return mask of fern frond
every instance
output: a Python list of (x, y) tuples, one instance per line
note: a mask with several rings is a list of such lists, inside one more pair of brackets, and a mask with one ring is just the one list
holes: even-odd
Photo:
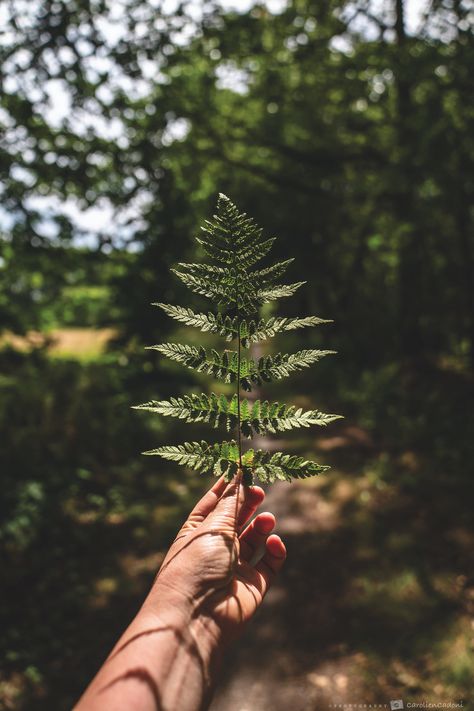
[(275, 238), (271, 238), (260, 242), (256, 241), (244, 248), (240, 248), (238, 254), (239, 263), (243, 268), (247, 269), (265, 257), (275, 242)]
[(315, 326), (332, 322), (331, 320), (323, 319), (313, 316), (296, 318), (277, 317), (273, 317), (267, 320), (261, 320), (257, 322), (253, 321), (246, 325), (247, 329), (245, 336), (246, 341), (250, 343), (260, 342), (272, 337), (281, 332), (295, 330), (301, 328)]
[(221, 267), (213, 265), (190, 263), (178, 263), (178, 267), (186, 273), (198, 277), (217, 279), (220, 285), (225, 285), (226, 289), (255, 290), (271, 284), (278, 278), (282, 276), (288, 267), (295, 259), (290, 259), (278, 262), (266, 268), (252, 271), (243, 270), (240, 260), (235, 259), (233, 265), (226, 267)]
[(258, 449), (253, 455), (251, 464), (254, 473), (263, 483), (272, 483), (276, 480), (290, 481), (294, 479), (305, 478), (322, 473), (330, 469), (330, 467), (325, 465), (321, 465), (313, 461), (304, 459), (304, 457), (277, 452), (272, 454)]
[(200, 472), (205, 473), (211, 470), (215, 461), (209, 454), (209, 446), (205, 441), (186, 443), (176, 446), (164, 446), (151, 450), (143, 452), (144, 455), (158, 455), (165, 459), (172, 461)]
[(266, 268), (249, 272), (249, 279), (258, 286), (262, 287), (266, 285), (272, 284), (275, 279), (277, 279), (284, 274), (288, 267), (294, 260), (293, 258), (276, 263)]
[(274, 433), (313, 425), (324, 426), (342, 416), (323, 413), (317, 410), (311, 410), (305, 411), (301, 408), (275, 402), (257, 400), (252, 403), (244, 399), (241, 403), (241, 431), (244, 436), (251, 437), (256, 434)]
[[(155, 301), (151, 306), (158, 306), (170, 317), (188, 326), (194, 326), (204, 332), (215, 333), (229, 341), (236, 337), (239, 329), (239, 320), (237, 316), (232, 317), (221, 314), (214, 314), (210, 311), (206, 313), (196, 313), (191, 309), (181, 306), (175, 306), (171, 304), (163, 304)], [(251, 344), (266, 340), (284, 331), (293, 331), (299, 328), (305, 328), (309, 326), (318, 326), (325, 323), (332, 323), (331, 319), (324, 319), (317, 316), (305, 316), (301, 318), (274, 317), (257, 321), (240, 320), (240, 340), (245, 349)]]
[[(207, 313), (196, 313), (189, 308), (156, 302), (151, 305), (160, 307), (167, 315), (185, 325), (199, 328), (203, 332), (210, 332), (224, 337), (228, 342), (236, 337), (239, 329), (239, 317), (232, 317), (220, 314)], [(248, 349), (250, 344), (266, 340), (281, 332), (295, 330), (301, 328), (315, 326), (332, 322), (333, 321), (313, 316), (296, 318), (280, 317), (272, 317), (266, 320), (240, 320), (240, 327), (241, 344)]]
[[(282, 354), (263, 356), (256, 363), (253, 359), (241, 358), (240, 365), (240, 385), (245, 391), (250, 391), (253, 385), (261, 385), (265, 382), (282, 379), (294, 372), (310, 366), (325, 356), (337, 352), (327, 350), (323, 351), (313, 349), (300, 351), (292, 354)], [(208, 353), (202, 346), (198, 347), (172, 343), (165, 343), (146, 347), (147, 350), (156, 350), (170, 359), (198, 372), (204, 372), (227, 383), (236, 382), (239, 368), (238, 352), (228, 350), (221, 354), (213, 349)]]
[(220, 314), (206, 313), (195, 313), (189, 308), (160, 303), (153, 303), (152, 305), (158, 306), (164, 310), (170, 317), (189, 326), (194, 326), (205, 332), (214, 333), (223, 336), (229, 341), (233, 339), (236, 335), (238, 330), (238, 318)]
[(256, 384), (260, 385), (264, 382), (279, 380), (288, 376), (292, 373), (307, 367), (317, 362), (327, 355), (336, 354), (336, 351), (310, 349), (296, 352), (292, 354), (277, 354), (273, 356), (270, 355), (261, 357), (255, 367), (255, 375), (251, 374), (251, 378)]
[(255, 313), (261, 304), (280, 298), (290, 296), (306, 282), (298, 282), (294, 284), (271, 286), (275, 279), (282, 275), (288, 266), (294, 260), (286, 260), (275, 264), (268, 268), (251, 272), (245, 272), (239, 262), (231, 268), (218, 267), (211, 265), (188, 263), (179, 263), (179, 269), (171, 269), (185, 285), (197, 294), (216, 300), (219, 304), (249, 313)]
[(210, 312), (208, 314), (202, 313), (196, 313), (189, 308), (158, 302), (153, 302), (152, 305), (160, 308), (170, 317), (188, 326), (193, 326), (198, 328), (202, 331), (217, 332), (215, 331), (217, 316)]
[(163, 343), (149, 347), (172, 360), (197, 371), (207, 373), (224, 382), (237, 384), (232, 398), (214, 394), (194, 394), (147, 402), (135, 408), (179, 419), (191, 423), (207, 423), (214, 427), (222, 426), (228, 431), (235, 429), (238, 435), (237, 440), (211, 444), (203, 441), (163, 447), (147, 452), (189, 467), (200, 472), (212, 472), (230, 479), (239, 468), (243, 471), (245, 483), (251, 481), (253, 474), (266, 482), (302, 478), (325, 471), (327, 467), (298, 456), (250, 449), (242, 452), (241, 436), (279, 432), (312, 425), (325, 426), (341, 416), (301, 408), (277, 402), (241, 400), (241, 389), (248, 391), (269, 381), (281, 379), (309, 366), (335, 351), (311, 349), (262, 356), (257, 360), (242, 355), (242, 348), (249, 348), (251, 344), (269, 339), (279, 333), (331, 322), (314, 316), (258, 318), (260, 307), (268, 302), (293, 295), (305, 282), (301, 281), (288, 284), (277, 283), (293, 260), (288, 259), (266, 266), (255, 266), (271, 249), (274, 239), (262, 239), (262, 229), (225, 196), (220, 193), (216, 213), (211, 220), (206, 222), (197, 241), (205, 254), (210, 257), (210, 263), (180, 263), (172, 270), (185, 285), (197, 294), (210, 298), (219, 308), (219, 312), (197, 313), (190, 308), (161, 303), (156, 303), (166, 314), (180, 323), (223, 337), (227, 341), (236, 340), (237, 349), (219, 351), (196, 344)]
[(217, 477), (223, 475), (229, 479), (233, 477), (238, 469), (239, 453), (237, 442), (233, 441), (210, 444), (202, 440), (201, 442), (187, 442), (181, 445), (160, 447), (156, 449), (144, 452), (145, 455), (158, 455), (165, 459), (170, 460), (204, 474), (213, 472)]
[(237, 395), (229, 401), (224, 395), (217, 396), (214, 392), (209, 395), (203, 393), (199, 395), (194, 394), (176, 398), (171, 397), (169, 401), (152, 401), (134, 407), (133, 409), (144, 410), (167, 416), (171, 416), (192, 423), (205, 422), (216, 428), (220, 425), (224, 425), (229, 432), (235, 426), (237, 422)]
[(225, 285), (221, 284), (210, 276), (201, 275), (197, 276), (193, 274), (180, 271), (176, 269), (170, 269), (184, 284), (194, 292), (212, 299), (217, 299), (219, 304), (222, 302), (227, 290)]
[(263, 288), (255, 289), (249, 282), (248, 291), (239, 289), (241, 285), (235, 280), (218, 280), (209, 275), (188, 273), (174, 269), (170, 269), (186, 286), (199, 295), (215, 300), (217, 304), (232, 308), (245, 314), (256, 313), (260, 305), (282, 298), (291, 297), (306, 281), (289, 284), (276, 285), (269, 288)]
[[(202, 347), (198, 347), (169, 343), (157, 345), (148, 347), (147, 349), (156, 350), (171, 359), (199, 372), (205, 372), (227, 383), (235, 382), (237, 380), (238, 366), (238, 356), (236, 351), (226, 351), (220, 355), (214, 348), (209, 353)], [(249, 365), (247, 361), (242, 361), (240, 371), (245, 375), (247, 374)]]
[[(315, 410), (303, 411), (303, 409), (275, 402), (257, 400), (251, 404), (248, 400), (243, 400), (240, 405), (241, 415), (240, 425), (243, 436), (251, 437), (253, 433), (257, 434), (274, 433), (302, 427), (308, 427), (312, 425), (324, 426), (341, 417), (338, 415), (328, 414)], [(238, 402), (236, 394), (229, 400), (223, 395), (218, 396), (214, 393), (208, 395), (204, 394), (185, 395), (179, 398), (172, 398), (168, 401), (152, 401), (133, 407), (138, 410), (144, 410), (194, 423), (206, 422), (215, 427), (222, 425), (229, 431), (238, 426)]]
[[(188, 272), (171, 269), (184, 284), (194, 292), (200, 295), (213, 299), (219, 305), (244, 313), (255, 313), (259, 305), (264, 302), (259, 298), (257, 289), (249, 283), (245, 283), (227, 270), (219, 279), (199, 269), (192, 269)], [(198, 267), (201, 265), (180, 265), (190, 267)]]
[[(247, 269), (265, 257), (275, 242), (275, 237), (259, 242), (261, 231), (254, 236), (256, 236), (254, 243), (246, 247), (237, 247), (237, 254), (239, 263), (243, 268)], [(217, 262), (223, 264), (229, 264), (232, 260), (235, 252), (224, 242), (219, 243), (215, 240), (213, 241), (210, 236), (211, 228), (208, 227), (201, 228), (207, 237), (196, 238), (196, 240), (203, 248), (207, 255)], [(212, 223), (207, 224), (212, 226)]]
[(271, 288), (258, 290), (257, 297), (260, 303), (267, 303), (280, 298), (290, 297), (303, 285), (307, 282), (302, 281), (291, 284), (283, 285), (277, 285)]
[(253, 219), (248, 217), (245, 213), (240, 213), (234, 204), (224, 194), (219, 194), (217, 208), (217, 214), (213, 216), (213, 220), (207, 221), (202, 229), (203, 234), (198, 240), (207, 254), (217, 262), (228, 265), (236, 258), (240, 266), (245, 269), (260, 260), (267, 254), (275, 239), (261, 241), (262, 229), (257, 226)]
[[(233, 440), (212, 444), (205, 441), (196, 442), (187, 442), (181, 445), (171, 446), (163, 446), (153, 450), (143, 452), (144, 455), (157, 455), (203, 474), (212, 473), (216, 476), (224, 475), (226, 479), (232, 478), (237, 471), (239, 459), (239, 452), (237, 442)], [(243, 466), (252, 469), (253, 473), (264, 483), (272, 483), (276, 480), (290, 481), (299, 478), (306, 478), (326, 471), (331, 468), (303, 458), (304, 457), (277, 452), (272, 454), (266, 451), (249, 449), (243, 454)]]
[(219, 277), (219, 280), (231, 280), (235, 275), (235, 271), (228, 267), (220, 267), (206, 264), (188, 263), (179, 262), (177, 266), (181, 269), (185, 270), (185, 272), (198, 276), (209, 277), (214, 279)]
[(206, 350), (201, 346), (198, 348), (191, 346), (181, 344), (169, 343), (165, 343), (146, 347), (146, 350), (155, 350), (161, 353), (170, 359), (198, 371), (202, 370), (202, 365), (206, 362), (207, 356)]

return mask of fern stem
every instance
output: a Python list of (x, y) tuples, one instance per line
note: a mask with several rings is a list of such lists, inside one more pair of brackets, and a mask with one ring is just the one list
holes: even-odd
[(239, 317), (237, 327), (237, 341), (238, 339), (237, 348), (237, 393), (237, 428), (238, 430), (237, 435), (239, 458), (239, 469), (242, 470), (242, 452), (241, 429), (241, 398), (240, 389), (241, 367), (241, 335), (240, 331), (241, 325), (241, 320)]

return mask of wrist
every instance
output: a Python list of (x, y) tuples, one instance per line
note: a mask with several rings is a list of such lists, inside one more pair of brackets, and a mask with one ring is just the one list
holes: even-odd
[(156, 616), (170, 618), (178, 624), (183, 625), (187, 625), (194, 616), (198, 604), (196, 598), (188, 591), (181, 586), (174, 585), (163, 576), (159, 575), (156, 579), (143, 604), (141, 610), (152, 616)]
[(222, 628), (208, 611), (205, 598), (195, 595), (181, 587), (176, 588), (166, 580), (158, 577), (143, 604), (137, 617), (143, 620), (148, 619), (150, 625), (154, 623), (174, 629), (181, 634), (190, 634), (190, 645), (193, 638), (203, 658), (213, 667), (213, 658), (217, 649), (221, 652), (225, 642), (225, 635)]
[[(157, 660), (156, 671), (156, 681), (162, 693), (162, 708), (168, 710), (179, 708), (196, 710), (206, 708), (213, 691), (221, 661), (224, 641), (220, 628), (210, 615), (206, 614), (201, 603), (156, 582), (132, 624), (132, 637), (145, 637), (150, 657)], [(155, 631), (161, 630), (162, 634), (154, 636)]]

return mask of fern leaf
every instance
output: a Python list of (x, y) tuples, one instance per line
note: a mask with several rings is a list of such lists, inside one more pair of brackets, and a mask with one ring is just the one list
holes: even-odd
[(212, 322), (216, 319), (213, 313), (205, 314), (201, 313), (197, 314), (189, 308), (158, 302), (153, 302), (152, 305), (161, 308), (167, 315), (176, 320), (189, 326), (194, 326), (203, 330), (210, 330)]
[(224, 425), (228, 432), (237, 425), (237, 396), (233, 396), (230, 401), (222, 395), (221, 396), (211, 393), (210, 395), (202, 394), (185, 395), (179, 398), (172, 398), (168, 401), (151, 401), (134, 407), (133, 409), (144, 410), (167, 416), (171, 416), (191, 423), (206, 422), (216, 428), (220, 425)]
[(206, 313), (194, 313), (191, 309), (162, 303), (153, 303), (152, 305), (159, 306), (163, 310), (172, 318), (186, 325), (199, 328), (201, 331), (213, 333), (223, 336), (229, 341), (233, 339), (237, 333), (238, 327), (238, 319), (234, 317), (225, 316), (221, 314)]
[(313, 425), (324, 426), (342, 416), (323, 413), (317, 410), (302, 411), (304, 409), (273, 402), (257, 400), (251, 404), (244, 399), (241, 404), (241, 432), (248, 437), (258, 434), (274, 433)]
[(283, 285), (277, 285), (268, 289), (260, 289), (257, 293), (258, 300), (262, 303), (266, 303), (281, 298), (292, 296), (300, 287), (307, 282), (302, 281), (291, 284)]
[(177, 446), (165, 446), (142, 453), (146, 455), (158, 455), (168, 460), (177, 462), (179, 464), (190, 468), (200, 472), (205, 473), (211, 469), (213, 465), (213, 460), (209, 455), (209, 445), (203, 441), (201, 442), (192, 442)]
[(239, 249), (238, 256), (239, 263), (242, 267), (247, 269), (265, 257), (275, 242), (275, 238), (271, 238), (261, 242), (256, 241), (247, 247)]
[(263, 483), (272, 483), (276, 480), (290, 481), (294, 479), (308, 478), (308, 477), (322, 473), (330, 469), (328, 465), (321, 465), (311, 460), (307, 460), (300, 456), (285, 454), (281, 452), (277, 452), (272, 454), (261, 450), (257, 450), (252, 457), (251, 465), (254, 473)]
[(263, 288), (264, 286), (272, 284), (274, 280), (282, 276), (288, 267), (295, 259), (290, 259), (276, 263), (263, 269), (251, 271), (244, 270), (240, 261), (235, 258), (232, 265), (227, 267), (221, 267), (207, 264), (185, 263), (179, 263), (178, 267), (186, 273), (198, 277), (217, 279), (221, 285), (225, 284), (226, 288), (231, 288), (255, 292), (256, 288)]
[(172, 272), (189, 288), (194, 292), (200, 295), (216, 300), (220, 303), (224, 301), (223, 297), (225, 296), (226, 292), (224, 285), (215, 280), (210, 276), (197, 276), (191, 273), (182, 272), (176, 269), (171, 269)]
[[(168, 343), (147, 347), (149, 349), (158, 351), (169, 358), (199, 372), (204, 372), (228, 383), (237, 381), (238, 363), (237, 351), (225, 351), (222, 355), (213, 349), (209, 354), (203, 347), (197, 347), (185, 345)], [(249, 362), (244, 360), (241, 364), (241, 373), (245, 376), (248, 372)]]
[[(245, 391), (250, 391), (253, 385), (261, 385), (265, 382), (281, 379), (290, 375), (294, 372), (310, 366), (325, 356), (337, 352), (328, 350), (324, 351), (312, 349), (300, 351), (293, 354), (278, 354), (274, 356), (262, 356), (257, 363), (253, 359), (241, 358), (240, 365), (240, 385)], [(170, 359), (198, 372), (204, 372), (227, 383), (237, 382), (239, 365), (238, 352), (228, 350), (221, 354), (214, 350), (209, 353), (204, 348), (172, 343), (165, 343), (146, 347), (147, 350), (156, 350)]]
[(293, 258), (284, 261), (278, 262), (264, 269), (249, 272), (249, 279), (258, 286), (262, 286), (270, 284), (276, 279), (283, 275), (288, 267), (294, 260)]
[[(249, 284), (241, 283), (238, 279), (228, 272), (220, 279), (196, 269), (196, 273), (189, 272), (172, 269), (172, 270), (184, 284), (194, 292), (198, 294), (212, 299), (218, 304), (231, 309), (244, 313), (255, 313), (259, 304), (264, 302), (259, 298), (257, 290)], [(194, 267), (195, 265), (186, 265)]]
[(333, 354), (337, 351), (309, 349), (311, 350), (304, 350), (291, 354), (278, 354), (274, 356), (265, 356), (261, 357), (255, 367), (255, 371), (250, 373), (250, 377), (256, 384), (260, 385), (266, 382), (277, 380), (287, 377), (293, 373), (309, 366), (317, 362), (327, 355)]
[(277, 283), (293, 260), (289, 259), (266, 266), (255, 267), (271, 250), (274, 238), (264, 239), (262, 229), (225, 196), (220, 193), (216, 213), (211, 220), (206, 222), (197, 241), (204, 253), (210, 257), (209, 263), (179, 263), (173, 271), (187, 287), (197, 294), (210, 298), (219, 308), (219, 312), (198, 313), (189, 308), (162, 303), (156, 303), (168, 316), (183, 324), (236, 341), (238, 349), (219, 351), (194, 344), (162, 343), (149, 348), (186, 367), (209, 374), (222, 381), (237, 384), (233, 395), (230, 399), (222, 394), (194, 394), (147, 402), (135, 408), (179, 419), (191, 423), (207, 423), (214, 427), (222, 426), (228, 431), (235, 429), (239, 433), (238, 444), (233, 440), (212, 444), (203, 441), (163, 447), (147, 452), (202, 472), (209, 472), (231, 478), (240, 467), (247, 482), (254, 475), (267, 482), (301, 478), (325, 471), (328, 467), (295, 455), (250, 450), (242, 451), (240, 434), (251, 438), (254, 434), (274, 433), (313, 425), (324, 426), (340, 417), (277, 402), (241, 400), (241, 389), (249, 391), (256, 385), (286, 377), (315, 363), (335, 351), (311, 349), (263, 356), (257, 360), (242, 356), (241, 349), (273, 337), (279, 333), (330, 322), (314, 316), (258, 318), (259, 309), (265, 303), (292, 295), (306, 282), (300, 281), (288, 284)]
[(238, 467), (239, 455), (238, 447), (235, 441), (223, 442), (212, 444), (203, 441), (199, 442), (187, 442), (181, 445), (160, 447), (156, 449), (144, 452), (145, 455), (157, 455), (204, 474), (213, 472), (217, 477), (223, 475), (228, 479), (235, 475)]
[(245, 213), (240, 213), (234, 204), (224, 194), (219, 194), (217, 208), (217, 212), (212, 221), (206, 221), (200, 242), (209, 256), (219, 262), (226, 264), (232, 263), (234, 257), (242, 258), (241, 264), (245, 268), (264, 256), (270, 247), (273, 240), (267, 240), (267, 244), (261, 242), (262, 229), (258, 227), (252, 218), (248, 218)]
[[(187, 442), (181, 445), (173, 446), (164, 446), (142, 453), (146, 455), (157, 455), (203, 474), (212, 473), (216, 476), (224, 475), (227, 480), (233, 477), (237, 471), (239, 459), (239, 452), (237, 443), (233, 440), (214, 444), (210, 444), (205, 441), (197, 442)], [(306, 459), (302, 457), (278, 452), (271, 454), (265, 451), (249, 449), (243, 454), (243, 466), (251, 468), (256, 476), (264, 483), (272, 483), (276, 480), (290, 481), (299, 478), (306, 478), (326, 471), (331, 468)]]
[(255, 313), (260, 305), (275, 299), (292, 295), (304, 282), (285, 285), (271, 286), (274, 280), (281, 276), (293, 260), (288, 260), (274, 264), (268, 268), (252, 272), (245, 272), (239, 262), (238, 267), (226, 268), (203, 264), (179, 263), (179, 269), (172, 270), (184, 284), (197, 294), (215, 299), (218, 303), (228, 307), (233, 307), (246, 313)]
[[(261, 320), (257, 322), (253, 321), (246, 325), (247, 329), (245, 336), (245, 340), (248, 344), (266, 340), (281, 332), (295, 330), (301, 328), (315, 326), (332, 322), (331, 320), (323, 319), (313, 316), (308, 317), (296, 318), (274, 317), (267, 320)], [(243, 345), (246, 347), (246, 343), (242, 340)]]
[[(203, 332), (208, 332), (220, 335), (229, 341), (237, 336), (239, 321), (237, 317), (232, 318), (221, 314), (205, 313), (195, 313), (192, 309), (159, 302), (155, 302), (151, 305), (160, 307), (170, 317), (185, 325), (198, 328)], [(296, 318), (275, 317), (265, 320), (253, 321), (241, 320), (240, 325), (241, 342), (244, 347), (248, 347), (250, 344), (266, 340), (279, 333), (333, 322), (329, 320), (313, 316)]]
[[(194, 423), (207, 422), (215, 427), (222, 425), (229, 431), (237, 426), (238, 422), (237, 405), (237, 398), (235, 394), (229, 401), (225, 396), (212, 393), (210, 395), (202, 394), (185, 395), (179, 398), (172, 398), (168, 401), (151, 401), (134, 407), (134, 409), (144, 410)], [(300, 408), (283, 404), (257, 400), (251, 404), (244, 399), (241, 403), (241, 430), (244, 435), (250, 437), (254, 434), (274, 433), (302, 427), (308, 427), (312, 425), (325, 426), (341, 416), (328, 414), (315, 410), (304, 411)]]

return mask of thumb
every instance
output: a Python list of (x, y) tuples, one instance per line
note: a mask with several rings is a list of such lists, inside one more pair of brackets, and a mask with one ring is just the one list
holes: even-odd
[(239, 516), (246, 499), (247, 493), (247, 488), (242, 481), (242, 473), (239, 469), (234, 478), (227, 486), (212, 512), (206, 519), (206, 525), (208, 524), (213, 528), (222, 528), (236, 530)]

